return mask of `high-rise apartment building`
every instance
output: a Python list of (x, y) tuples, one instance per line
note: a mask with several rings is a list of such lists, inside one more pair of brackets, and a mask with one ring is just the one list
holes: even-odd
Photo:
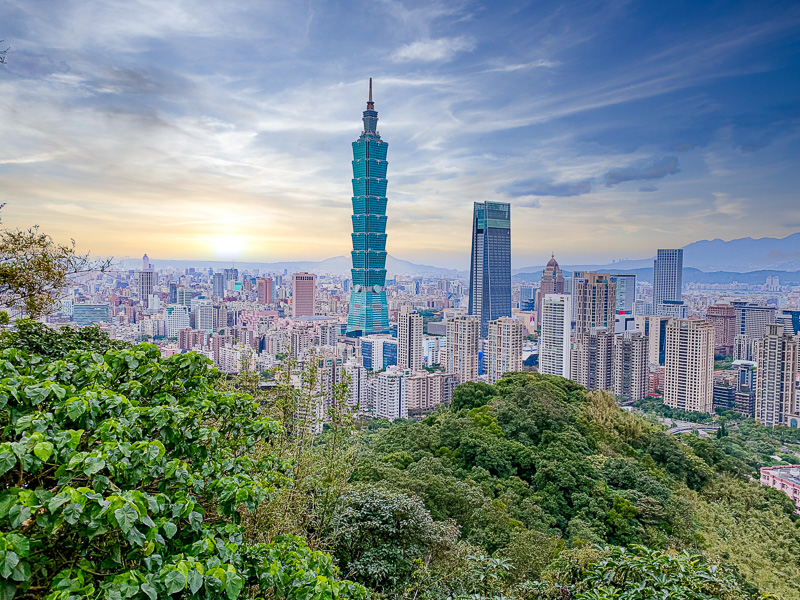
[(232, 281), (237, 281), (239, 273), (237, 268), (231, 267), (233, 268), (227, 268), (223, 269), (223, 273), (227, 288), (227, 282)]
[(292, 317), (296, 318), (304, 316), (311, 316), (315, 315), (316, 290), (316, 275), (304, 271), (299, 273), (294, 273), (292, 280), (293, 285), (292, 302)]
[(733, 305), (729, 304), (715, 304), (707, 308), (706, 315), (706, 320), (714, 326), (715, 332), (715, 353), (726, 355), (733, 353), (734, 340), (736, 334), (735, 329), (735, 309)]
[(576, 271), (573, 276), (573, 301), (575, 305), (575, 335), (578, 340), (589, 333), (593, 328), (605, 328), (613, 332), (615, 324), (616, 290), (616, 285), (612, 282), (608, 273)]
[(273, 281), (271, 277), (265, 277), (257, 279), (257, 287), (258, 301), (259, 303), (268, 305), (273, 303)]
[(522, 371), (522, 346), (524, 335), (524, 324), (510, 317), (502, 317), (496, 320), (489, 322), (487, 342), (485, 347), (487, 354), (487, 368), (488, 382), (493, 385), (507, 372)]
[(415, 311), (406, 304), (401, 309), (398, 318), (398, 353), (397, 364), (402, 367), (416, 371), (423, 368), (423, 320), (422, 315)]
[(190, 289), (183, 286), (178, 286), (176, 289), (176, 303), (187, 307), (191, 307), (192, 295)]
[(613, 386), (614, 330), (604, 327), (592, 328), (589, 333), (576, 340), (571, 352), (571, 379), (589, 389), (604, 390), (611, 390)]
[(667, 326), (672, 319), (670, 317), (650, 315), (635, 315), (635, 326), (636, 330), (642, 333), (648, 340), (648, 358), (652, 366), (664, 366), (666, 358), (666, 330)]
[(743, 301), (732, 302), (735, 313), (735, 319), (734, 324), (735, 330), (733, 356), (735, 360), (745, 360), (750, 361), (755, 360), (756, 344), (758, 340), (762, 338), (769, 324), (775, 323), (778, 310), (774, 307)]
[(546, 294), (542, 300), (541, 315), (541, 328), (539, 336), (539, 372), (569, 378), (571, 374), (570, 367), (572, 296), (568, 294)]
[(190, 312), (188, 306), (178, 305), (166, 307), (167, 313), (165, 319), (165, 329), (167, 337), (177, 337), (179, 331), (190, 327)]
[(504, 316), (511, 316), (511, 256), (510, 233), (510, 203), (488, 202), (474, 204), (469, 298), (468, 314), (479, 317), (480, 324), (480, 336), (485, 338), (488, 331), (488, 322)]
[(372, 82), (370, 78), (370, 89), (367, 109), (363, 113), (363, 130), (360, 137), (352, 145), (353, 151), (352, 244), (352, 279), (353, 287), (350, 293), (347, 334), (355, 336), (389, 332), (388, 309), (385, 286), (386, 271), (385, 264), (386, 258), (387, 154), (388, 144), (382, 140), (377, 130), (378, 117), (372, 98)]
[(667, 406), (684, 410), (711, 413), (713, 409), (714, 327), (705, 320), (695, 319), (673, 319), (666, 325), (666, 349), (665, 372), (663, 390), (663, 401)]
[(681, 301), (682, 291), (683, 249), (658, 249), (653, 270), (653, 302), (654, 310), (658, 313), (659, 305), (667, 301)]
[(564, 294), (565, 290), (564, 285), (564, 277), (561, 269), (553, 254), (551, 254), (551, 258), (548, 262), (542, 273), (540, 286), (536, 300), (536, 310), (537, 324), (541, 324), (542, 316), (542, 305), (544, 296), (548, 294)]
[(610, 279), (616, 286), (615, 292), (616, 294), (615, 309), (618, 314), (623, 314), (632, 313), (634, 305), (636, 292), (636, 274), (613, 274)]
[(408, 382), (412, 371), (395, 366), (390, 366), (384, 371), (380, 373), (376, 379), (375, 410), (375, 418), (385, 418), (391, 421), (400, 418), (408, 418)]
[(447, 349), (447, 372), (455, 374), (458, 378), (459, 383), (477, 380), (479, 367), (478, 358), (478, 344), (480, 337), (480, 319), (476, 316), (460, 316), (447, 321), (446, 325)]
[(630, 401), (635, 401), (645, 398), (648, 393), (648, 383), (649, 365), (648, 350), (649, 343), (647, 337), (639, 331), (627, 331), (615, 336), (614, 345), (613, 370), (613, 390), (616, 395)]
[(146, 304), (150, 295), (152, 295), (156, 279), (154, 271), (150, 270), (137, 271), (137, 290), (140, 301)]
[(214, 324), (214, 312), (215, 314), (214, 306), (209, 302), (203, 302), (196, 307), (195, 314), (195, 329), (211, 332), (215, 329)]
[(796, 383), (798, 363), (798, 341), (791, 331), (778, 324), (771, 324), (766, 327), (765, 334), (757, 343), (755, 398), (755, 417), (763, 425), (772, 427), (779, 426), (797, 427), (800, 420), (800, 409), (797, 405), (796, 390)]
[(224, 273), (214, 273), (212, 276), (212, 295), (217, 298), (225, 298), (226, 294), (226, 281)]

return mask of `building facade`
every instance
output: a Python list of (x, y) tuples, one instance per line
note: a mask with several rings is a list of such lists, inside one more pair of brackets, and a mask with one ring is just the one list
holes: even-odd
[(405, 304), (400, 310), (398, 317), (398, 353), (397, 364), (402, 367), (409, 368), (413, 372), (423, 368), (423, 320), (422, 315)]
[(614, 345), (613, 368), (613, 390), (616, 395), (630, 401), (635, 401), (645, 398), (648, 394), (649, 358), (648, 354), (649, 346), (649, 341), (643, 333), (636, 331), (627, 331), (615, 336)]
[(659, 315), (659, 305), (667, 301), (682, 301), (682, 283), (683, 249), (658, 249), (653, 270), (653, 303), (654, 309)]
[(717, 354), (726, 355), (733, 353), (734, 339), (736, 334), (735, 329), (735, 320), (736, 312), (734, 306), (730, 304), (716, 304), (708, 307), (706, 313), (706, 320), (714, 326), (715, 332), (715, 351)]
[(385, 286), (386, 270), (385, 266), (386, 256), (387, 154), (388, 144), (382, 140), (377, 130), (378, 117), (372, 98), (372, 79), (366, 109), (363, 113), (363, 130), (359, 139), (353, 142), (352, 217), (352, 289), (350, 294), (347, 335), (356, 336), (389, 332), (388, 308)]
[(507, 372), (522, 371), (522, 346), (525, 328), (521, 322), (510, 317), (502, 317), (496, 320), (489, 322), (486, 348), (487, 354), (487, 369), (488, 383), (494, 384)]
[(636, 274), (615, 274), (610, 277), (611, 282), (615, 284), (616, 299), (615, 304), (615, 309), (618, 314), (629, 314), (633, 313), (636, 291)]
[(786, 331), (781, 324), (769, 324), (766, 329), (764, 336), (757, 342), (755, 398), (755, 418), (763, 425), (771, 427), (780, 426), (798, 427), (800, 420), (796, 395), (796, 386), (798, 355), (798, 341), (791, 331)]
[(408, 418), (408, 382), (412, 371), (394, 366), (390, 366), (376, 378), (375, 403), (375, 418), (385, 418), (391, 421), (400, 418)]
[(663, 389), (663, 401), (668, 407), (707, 413), (713, 413), (714, 327), (706, 321), (698, 319), (673, 319), (666, 325), (666, 347), (665, 370)]
[(536, 312), (537, 324), (541, 324), (542, 318), (542, 305), (544, 297), (548, 294), (564, 294), (565, 290), (563, 273), (553, 254), (551, 254), (551, 258), (548, 262), (543, 271), (539, 289), (536, 298)]
[(459, 384), (468, 381), (477, 381), (479, 373), (479, 364), (478, 357), (480, 333), (480, 319), (476, 316), (460, 316), (447, 321), (447, 344), (446, 348), (447, 362), (447, 372), (455, 374), (458, 378)]
[(304, 271), (299, 273), (294, 273), (292, 279), (293, 290), (292, 299), (292, 317), (295, 318), (306, 316), (314, 316), (316, 311), (315, 305), (316, 301), (316, 275)]
[(488, 332), (488, 322), (504, 316), (511, 316), (511, 255), (510, 232), (510, 204), (497, 202), (474, 203), (471, 259), (469, 304), (468, 311), (470, 315), (478, 316), (480, 323), (480, 337), (485, 338)]
[(569, 378), (571, 374), (570, 367), (572, 296), (567, 294), (548, 294), (543, 297), (542, 306), (541, 331), (539, 337), (539, 372)]
[(257, 285), (258, 303), (268, 305), (273, 303), (273, 281), (271, 277), (262, 277), (257, 280)]

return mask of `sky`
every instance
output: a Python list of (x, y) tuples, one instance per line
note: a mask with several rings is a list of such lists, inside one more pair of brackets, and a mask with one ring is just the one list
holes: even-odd
[(700, 239), (785, 236), (800, 231), (800, 2), (724, 1), (408, 2), (397, 0), (208, 2), (203, 0), (3, 0), (0, 37), (9, 49), (0, 68), (0, 197), (3, 226), (26, 228), (35, 224), (59, 241), (75, 238), (79, 249), (101, 256), (263, 261), (318, 260), (350, 253), (351, 144), (359, 135), (371, 76), (381, 136), (389, 145), (387, 251), (396, 257), (418, 263), (461, 268), (468, 266), (473, 201), (511, 202), (513, 267), (543, 264), (553, 251), (562, 263), (595, 263), (649, 257), (660, 247), (679, 247)]

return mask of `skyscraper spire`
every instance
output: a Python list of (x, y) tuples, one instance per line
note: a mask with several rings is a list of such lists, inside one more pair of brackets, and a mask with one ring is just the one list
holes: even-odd
[(367, 104), (367, 109), (370, 110), (374, 110), (374, 105), (372, 93), (372, 79), (370, 76), (369, 83), (369, 98)]
[(372, 135), (378, 137), (377, 131), (378, 113), (375, 111), (372, 93), (372, 78), (370, 78), (369, 89), (369, 98), (367, 104), (367, 109), (363, 112), (364, 134)]

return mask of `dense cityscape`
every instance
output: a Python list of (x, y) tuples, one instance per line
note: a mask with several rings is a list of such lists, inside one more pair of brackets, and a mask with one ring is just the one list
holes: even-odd
[(66, 0), (57, 12), (10, 0), (8, 41), (0, 40), (0, 99), (5, 109), (0, 168), (0, 600), (239, 600), (795, 600), (800, 597), (800, 222), (797, 199), (800, 11), (782, 3), (663, 5), (607, 2), (564, 5), (394, 1), (357, 5), (156, 3)]

